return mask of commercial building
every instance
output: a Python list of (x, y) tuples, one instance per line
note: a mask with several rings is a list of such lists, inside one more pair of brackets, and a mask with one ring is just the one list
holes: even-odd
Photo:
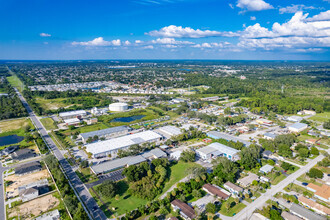
[(151, 161), (155, 159), (167, 157), (167, 154), (158, 148), (156, 148), (149, 151), (143, 153), (139, 155), (135, 156), (126, 157), (109, 161), (95, 165), (91, 166), (91, 170), (96, 174), (100, 174), (109, 172), (123, 168), (127, 167), (131, 165), (135, 165), (139, 164), (148, 160)]
[(176, 136), (182, 134), (181, 130), (180, 129), (180, 128), (173, 126), (165, 126), (163, 127), (162, 127), (158, 129), (157, 128), (157, 132), (166, 137), (166, 138), (170, 138), (174, 136)]
[(36, 172), (42, 170), (42, 166), (41, 166), (40, 162), (29, 162), (31, 163), (24, 164), (16, 167), (15, 170), (15, 175), (19, 176), (27, 174)]
[(127, 133), (132, 130), (130, 127), (126, 126), (116, 126), (118, 127), (114, 127), (100, 130), (84, 133), (79, 134), (79, 138), (81, 138), (83, 143), (86, 144), (86, 142), (90, 137), (93, 138), (94, 136), (98, 136), (99, 139), (102, 138), (108, 139), (117, 137), (125, 135), (129, 134)]
[(288, 122), (289, 121), (296, 122), (300, 122), (303, 118), (299, 116), (289, 116), (291, 117), (287, 117)]
[(112, 111), (117, 112), (126, 111), (128, 108), (128, 104), (119, 102), (117, 103), (113, 103), (109, 105), (109, 110)]
[(256, 122), (261, 125), (271, 125), (274, 123), (270, 120), (265, 119), (263, 118), (259, 118), (261, 119), (257, 119)]
[(211, 194), (212, 195), (216, 196), (222, 200), (227, 200), (230, 196), (232, 194), (227, 191), (217, 186), (209, 184), (205, 184), (204, 186), (203, 184), (203, 190)]
[(215, 131), (211, 131), (207, 133), (207, 136), (214, 139), (224, 139), (228, 141), (240, 142), (244, 144), (245, 146), (249, 146), (251, 143), (248, 142), (240, 139), (236, 137), (232, 136), (222, 132)]
[(299, 115), (316, 115), (316, 112), (312, 110), (303, 110), (296, 113)]
[(270, 140), (274, 140), (278, 135), (274, 133), (270, 133), (266, 132), (268, 133), (264, 133), (263, 138), (264, 136), (264, 139)]
[(308, 125), (303, 123), (295, 123), (288, 127), (289, 131), (293, 132), (298, 133), (308, 128)]
[(326, 202), (330, 202), (330, 186), (324, 184), (321, 186), (315, 185), (317, 184), (309, 183), (307, 186), (307, 187), (310, 191), (314, 192), (314, 196), (321, 200), (325, 201)]
[(239, 153), (240, 151), (222, 144), (216, 142), (209, 145), (208, 146), (197, 149), (196, 152), (197, 156), (203, 159), (204, 160), (208, 160), (215, 157), (222, 156), (226, 157), (231, 160), (235, 161), (239, 159)]
[(64, 119), (64, 122), (66, 126), (74, 125), (75, 126), (79, 125), (81, 121), (79, 120), (81, 119), (75, 118), (71, 118), (69, 119)]
[(192, 207), (185, 203), (177, 199), (176, 199), (171, 202), (171, 205), (175, 211), (178, 210), (180, 211), (180, 214), (184, 219), (189, 220), (195, 219), (196, 215), (194, 209)]
[(306, 220), (326, 220), (326, 217), (322, 216), (311, 211), (305, 208), (304, 207), (294, 203), (292, 203), (290, 209), (291, 212), (296, 215)]
[(163, 137), (155, 132), (148, 130), (150, 131), (146, 131), (134, 134), (124, 136), (115, 138), (109, 140), (101, 141), (94, 143), (85, 145), (86, 147), (86, 151), (92, 154), (94, 158), (104, 157), (110, 155), (112, 156), (110, 157), (117, 157), (118, 150), (127, 150), (130, 146), (135, 145), (143, 144), (144, 143), (148, 143), (159, 142), (162, 138)]
[(87, 115), (86, 111), (82, 110), (79, 110), (75, 111), (63, 112), (59, 113), (59, 115), (63, 120), (65, 119), (78, 118), (82, 118), (86, 116)]

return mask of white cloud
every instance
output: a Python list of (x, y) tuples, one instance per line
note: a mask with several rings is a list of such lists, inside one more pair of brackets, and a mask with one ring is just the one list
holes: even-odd
[(188, 44), (194, 44), (194, 43), (187, 41), (178, 41), (173, 38), (159, 38), (155, 40), (150, 41), (152, 42), (150, 43), (157, 44), (168, 44), (177, 45), (181, 44), (179, 45)]
[(303, 14), (303, 12), (298, 12), (287, 22), (282, 24), (274, 23), (271, 29), (263, 27), (258, 23), (252, 26), (248, 26), (245, 30), (241, 32), (240, 42), (238, 44), (239, 47), (252, 48), (262, 48), (268, 50), (279, 48), (295, 48), (318, 47), (330, 47), (330, 21), (309, 21), (311, 20), (326, 19), (326, 13), (321, 13), (311, 18), (307, 18), (309, 13)]
[(40, 36), (43, 37), (51, 37), (51, 34), (45, 33), (40, 33)]
[(274, 7), (268, 3), (262, 0), (238, 0), (237, 4), (236, 6), (244, 10), (245, 11), (260, 11), (264, 10), (273, 9)]
[(321, 13), (310, 18), (305, 19), (308, 21), (330, 21), (330, 10), (327, 11), (323, 12), (321, 12)]
[(90, 41), (84, 42), (72, 42), (72, 45), (90, 46), (120, 46), (121, 44), (121, 43), (120, 39), (110, 41), (106, 41), (102, 38), (104, 37), (99, 37), (97, 38), (96, 38)]
[(183, 28), (182, 26), (169, 25), (171, 26), (164, 27), (159, 30), (154, 30), (147, 33), (146, 34), (157, 37), (174, 38), (196, 38), (211, 37), (220, 36), (231, 37), (236, 36), (238, 35), (232, 32), (224, 32), (205, 30), (205, 31), (198, 29), (193, 29), (189, 27), (187, 27)]
[(231, 9), (235, 9), (234, 8), (233, 4), (229, 4), (229, 6)]
[(255, 19), (256, 21), (256, 17), (254, 16), (250, 16), (250, 20), (254, 21)]
[(144, 42), (140, 40), (135, 40), (136, 45), (137, 44), (140, 44)]
[(126, 40), (124, 43), (124, 45), (128, 46), (131, 45), (130, 41)]
[(302, 4), (298, 5), (291, 4), (293, 5), (289, 6), (288, 6), (280, 8), (279, 11), (280, 14), (289, 13), (295, 13), (299, 11), (305, 10), (318, 9), (312, 6), (306, 6)]
[(154, 46), (152, 45), (147, 45), (149, 46), (144, 46), (143, 49), (154, 49)]

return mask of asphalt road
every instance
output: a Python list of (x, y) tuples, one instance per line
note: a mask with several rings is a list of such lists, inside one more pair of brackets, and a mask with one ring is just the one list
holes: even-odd
[(282, 191), (288, 184), (292, 183), (300, 176), (305, 173), (309, 171), (309, 169), (316, 165), (318, 161), (321, 161), (324, 157), (325, 156), (321, 155), (312, 160), (306, 165), (301, 168), (297, 171), (290, 175), (286, 178), (276, 185), (274, 185), (258, 198), (247, 206), (232, 218), (233, 219), (238, 220), (247, 219), (252, 215), (255, 210), (255, 209), (262, 208), (267, 200), (271, 199), (276, 193)]
[(1, 161), (0, 163), (0, 219), (6, 219), (5, 212), (5, 205), (4, 190), (3, 173), (5, 171), (10, 168), (6, 167), (3, 167)]
[(50, 137), (41, 123), (26, 101), (24, 97), (23, 97), (16, 88), (16, 91), (20, 99), (27, 110), (31, 118), (40, 134), (47, 143), (53, 153), (59, 161), (67, 176), (76, 191), (79, 195), (81, 200), (85, 203), (84, 207), (88, 209), (90, 214), (93, 219), (99, 220), (103, 220), (107, 219), (107, 218), (101, 209), (100, 209), (95, 200), (91, 195), (86, 187), (73, 170), (56, 145)]

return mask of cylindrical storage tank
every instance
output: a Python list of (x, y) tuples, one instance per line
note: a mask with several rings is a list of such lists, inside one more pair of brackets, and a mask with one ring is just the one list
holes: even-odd
[(118, 112), (127, 110), (128, 109), (128, 105), (125, 103), (113, 103), (109, 105), (109, 110), (112, 111)]

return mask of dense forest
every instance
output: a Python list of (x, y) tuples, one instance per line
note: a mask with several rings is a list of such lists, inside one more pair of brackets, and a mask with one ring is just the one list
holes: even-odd
[[(0, 94), (0, 120), (12, 118), (24, 117), (28, 115), (25, 108), (21, 102), (14, 89), (9, 83), (5, 77), (0, 77), (0, 91), (5, 92), (5, 93)], [(0, 69), (1, 74), (3, 74)]]

